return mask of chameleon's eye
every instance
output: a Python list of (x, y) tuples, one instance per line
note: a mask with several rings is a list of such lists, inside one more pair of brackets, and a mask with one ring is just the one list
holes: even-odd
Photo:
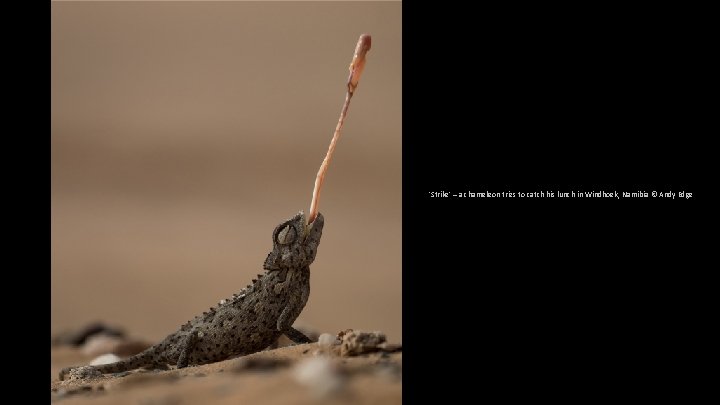
[(287, 225), (279, 231), (277, 235), (277, 242), (282, 245), (286, 245), (291, 243), (295, 240), (296, 236), (296, 231), (291, 225)]

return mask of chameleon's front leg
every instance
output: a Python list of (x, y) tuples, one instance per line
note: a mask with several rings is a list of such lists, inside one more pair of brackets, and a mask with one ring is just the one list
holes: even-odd
[(294, 308), (292, 307), (295, 305), (291, 304), (285, 307), (281, 313), (278, 319), (277, 326), (277, 330), (282, 332), (284, 334), (290, 339), (297, 344), (310, 343), (313, 341), (306, 336), (306, 335), (291, 326), (293, 321), (294, 323), (294, 319), (291, 319), (289, 315)]
[(190, 359), (198, 341), (199, 341), (201, 336), (199, 336), (202, 332), (197, 331), (193, 330), (182, 340), (178, 344), (179, 355), (177, 363), (177, 369), (188, 367)]
[(298, 344), (309, 343), (313, 342), (304, 334), (291, 326), (297, 316), (304, 306), (309, 297), (309, 288), (303, 288), (299, 297), (298, 296), (287, 305), (282, 311), (277, 322), (277, 330), (281, 332), (294, 342)]

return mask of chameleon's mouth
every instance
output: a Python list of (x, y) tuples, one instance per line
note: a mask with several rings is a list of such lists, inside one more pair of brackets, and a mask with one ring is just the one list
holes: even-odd
[(303, 210), (300, 210), (292, 219), (293, 222), (298, 223), (298, 222), (303, 224), (302, 234), (301, 236), (303, 240), (309, 233), (309, 232), (312, 228), (312, 224), (308, 224), (307, 219), (308, 219), (305, 214)]
[[(309, 218), (310, 217), (305, 216), (304, 212), (300, 211), (297, 215), (304, 225), (303, 234), (302, 236), (304, 241), (314, 228), (318, 222), (314, 221), (309, 223), (307, 222)], [(320, 227), (322, 227), (322, 224), (320, 224)]]
[(298, 214), (299, 217), (302, 218), (302, 222), (304, 225), (303, 234), (302, 236), (304, 240), (310, 232), (313, 226), (313, 223), (308, 223), (308, 219), (305, 215), (303, 211), (301, 210)]

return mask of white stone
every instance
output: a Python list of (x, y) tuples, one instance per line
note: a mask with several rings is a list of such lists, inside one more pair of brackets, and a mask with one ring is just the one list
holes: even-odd
[(323, 356), (319, 357), (307, 358), (297, 364), (293, 370), (293, 374), (296, 380), (301, 384), (309, 388), (314, 394), (322, 397), (339, 391), (343, 388), (345, 380), (340, 373), (335, 365), (326, 357)]
[(318, 341), (318, 345), (321, 347), (331, 347), (340, 343), (334, 335), (328, 333), (324, 333), (319, 336)]
[(100, 356), (99, 356), (92, 360), (89, 364), (91, 366), (95, 366), (109, 364), (117, 362), (121, 360), (121, 358), (114, 354), (105, 354)]

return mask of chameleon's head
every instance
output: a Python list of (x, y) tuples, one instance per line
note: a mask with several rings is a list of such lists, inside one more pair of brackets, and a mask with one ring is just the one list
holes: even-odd
[(311, 224), (306, 224), (305, 216), (302, 211), (292, 218), (282, 223), (275, 228), (272, 235), (273, 243), (273, 250), (269, 254), (264, 264), (265, 270), (280, 270), (286, 268), (296, 268), (308, 266), (314, 261), (321, 237), (324, 224), (324, 218), (320, 212)]

